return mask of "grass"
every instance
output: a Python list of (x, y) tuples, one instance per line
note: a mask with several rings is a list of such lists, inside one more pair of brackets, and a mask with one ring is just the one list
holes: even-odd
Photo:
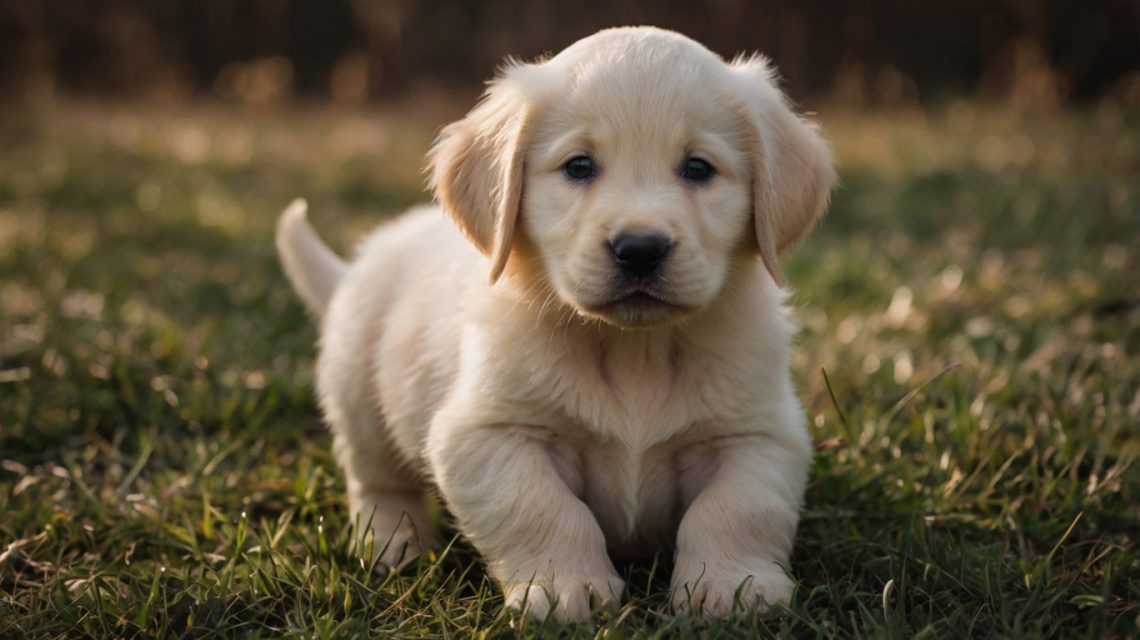
[(318, 226), (342, 250), (375, 222), (423, 198), (419, 166), (434, 127), (457, 114), (446, 106), (364, 113), (302, 108), (277, 112), (68, 104), (0, 115), (0, 507), (0, 637), (269, 636), (277, 637), (593, 635), (597, 637), (839, 637), (1140, 636), (1140, 432), (1140, 119), (1113, 106), (1053, 115), (1016, 114), (962, 103), (928, 114), (824, 114), (844, 178), (828, 219), (787, 264), (802, 330), (794, 366), (816, 441), (820, 443), (792, 567), (800, 586), (791, 605), (770, 618), (749, 614), (729, 623), (670, 617), (664, 605), (670, 558), (624, 568), (630, 584), (623, 608), (588, 627), (513, 626), (474, 552), (461, 539), (399, 575), (374, 573), (357, 560), (348, 533), (342, 487), (311, 392), (315, 332), (276, 266), (271, 236), (276, 213), (296, 194), (309, 197)]

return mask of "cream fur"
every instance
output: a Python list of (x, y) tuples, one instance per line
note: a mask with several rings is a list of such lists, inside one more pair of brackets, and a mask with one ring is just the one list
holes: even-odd
[[(398, 567), (436, 540), (425, 506), (425, 491), (434, 486), (503, 589), (508, 606), (563, 620), (585, 620), (594, 604), (617, 603), (624, 586), (610, 559), (674, 548), (673, 603), (679, 609), (729, 616), (738, 590), (744, 605), (787, 601), (794, 585), (786, 573), (812, 453), (804, 416), (787, 370), (793, 334), (776, 257), (804, 236), (822, 213), (835, 178), (829, 153), (818, 132), (791, 112), (762, 59), (727, 63), (682, 35), (650, 28), (621, 28), (585, 38), (546, 62), (509, 65), (466, 118), (445, 128), (430, 157), (438, 200), (463, 233), (434, 207), (419, 208), (373, 232), (350, 265), (337, 264), (306, 224), (299, 203), (283, 215), (278, 240), (286, 272), (323, 324), (317, 386), (339, 462), (346, 472), (351, 512), (370, 524), (380, 561)], [(644, 290), (669, 304), (621, 303), (607, 241), (622, 233), (664, 233), (675, 243), (659, 279)], [(689, 184), (677, 172), (689, 155), (709, 160), (718, 172), (708, 184)], [(567, 159), (586, 153), (600, 171), (588, 185), (569, 180), (561, 170)]]

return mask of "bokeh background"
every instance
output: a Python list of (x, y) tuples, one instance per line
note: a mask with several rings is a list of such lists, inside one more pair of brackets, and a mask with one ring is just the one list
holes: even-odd
[(622, 610), (569, 637), (1135, 637), (1140, 634), (1140, 35), (1140, 3), (1133, 1), (699, 2), (617, 0), (607, 3), (403, 0), (0, 0), (0, 637), (517, 637), (555, 630), (514, 628), (476, 554), (462, 539), (400, 574), (373, 571), (362, 562), (312, 387), (317, 332), (279, 270), (273, 245), (275, 217), (294, 196), (308, 197), (313, 225), (342, 254), (375, 224), (427, 199), (422, 160), (440, 126), (463, 115), (504, 56), (540, 57), (604, 26), (645, 23), (680, 29), (725, 56), (756, 49), (773, 57), (789, 94), (824, 126), (842, 177), (826, 219), (785, 262), (799, 334), (791, 366), (818, 449), (791, 569), (799, 585), (790, 607), (770, 619), (753, 614), (728, 623), (676, 619), (667, 611), (668, 553), (651, 566), (620, 566), (629, 585)]
[(556, 50), (602, 27), (626, 24), (651, 24), (683, 31), (723, 55), (759, 49), (772, 57), (798, 100), (830, 98), (852, 106), (919, 105), (964, 94), (1023, 106), (1050, 107), (1112, 95), (1135, 96), (1140, 55), (1140, 8), (1131, 0), (1058, 1), (1054, 0), (940, 0), (920, 3), (890, 0), (857, 3), (725, 0), (707, 2), (622, 0), (606, 3), (499, 0), (132, 0), (72, 1), (4, 0), (0, 5), (0, 88), (10, 96), (40, 97), (61, 94), (179, 98), (208, 95), (254, 102), (270, 102), (299, 96), (348, 102), (397, 98), (418, 89), (451, 90), (479, 85), (506, 54), (529, 59)]

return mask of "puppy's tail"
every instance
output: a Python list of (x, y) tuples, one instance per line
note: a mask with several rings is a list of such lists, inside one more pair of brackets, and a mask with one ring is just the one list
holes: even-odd
[(299, 296), (311, 312), (318, 317), (323, 317), (333, 293), (347, 270), (347, 264), (323, 243), (307, 221), (307, 201), (299, 198), (291, 203), (280, 216), (277, 227), (276, 244), (285, 273)]

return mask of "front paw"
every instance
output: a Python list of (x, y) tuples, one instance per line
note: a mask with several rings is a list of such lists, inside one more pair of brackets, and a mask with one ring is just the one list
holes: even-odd
[(416, 531), (404, 527), (396, 530), (392, 534), (374, 536), (374, 540), (382, 540), (378, 543), (373, 542), (373, 558), (376, 568), (382, 571), (393, 570), (400, 571), (414, 561), (428, 549), (439, 547), (438, 543), (434, 538), (418, 535)]
[(748, 566), (736, 566), (714, 565), (710, 563), (679, 563), (673, 579), (672, 600), (675, 611), (699, 613), (709, 617), (724, 618), (734, 614), (746, 612), (757, 606), (763, 611), (790, 600), (795, 585), (780, 566), (770, 561), (757, 561)]
[(592, 605), (601, 608), (617, 608), (624, 588), (624, 581), (615, 574), (597, 576), (561, 575), (538, 577), (529, 582), (504, 585), (505, 607), (538, 621), (544, 620), (553, 612), (553, 619), (560, 623), (569, 623), (587, 621), (591, 618)]
[(434, 531), (425, 526), (419, 526), (405, 513), (381, 512), (377, 511), (366, 524), (361, 540), (362, 551), (371, 551), (371, 558), (377, 571), (385, 572), (392, 570), (400, 571), (411, 563), (427, 549), (440, 547), (439, 541)]

